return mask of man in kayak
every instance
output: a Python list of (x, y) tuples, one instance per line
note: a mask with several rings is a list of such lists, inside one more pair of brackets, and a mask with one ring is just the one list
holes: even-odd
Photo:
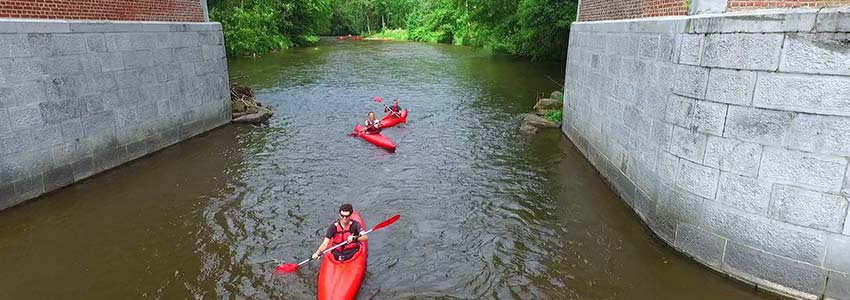
[(349, 244), (336, 249), (331, 252), (336, 259), (340, 261), (344, 261), (352, 258), (357, 252), (360, 246), (359, 242), (368, 241), (368, 235), (360, 235), (363, 231), (360, 223), (351, 219), (351, 216), (354, 210), (351, 204), (343, 204), (339, 209), (339, 219), (328, 228), (326, 235), (322, 243), (313, 255), (313, 259), (317, 259), (322, 251), (326, 249), (343, 243), (348, 242)]
[(368, 114), (366, 122), (365, 121), (364, 131), (366, 134), (370, 134), (379, 133), (380, 131), (380, 121), (376, 119), (376, 117), (374, 112), (370, 111)]
[(399, 105), (398, 100), (397, 98), (392, 101), (393, 105), (388, 107), (386, 105), (384, 108), (384, 112), (393, 112), (393, 118), (397, 118), (400, 117), (401, 108)]

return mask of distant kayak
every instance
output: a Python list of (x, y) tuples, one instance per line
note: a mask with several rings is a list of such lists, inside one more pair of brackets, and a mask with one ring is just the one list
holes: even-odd
[(393, 113), (390, 113), (386, 116), (380, 121), (381, 123), (382, 128), (387, 128), (392, 127), (400, 123), (406, 123), (406, 121), (408, 114), (408, 109), (404, 109), (400, 112), (400, 116), (393, 118)]
[[(333, 256), (332, 252), (328, 252), (323, 256), (318, 278), (318, 300), (353, 300), (359, 289), (365, 273), (368, 254), (368, 240), (360, 243), (359, 251), (350, 259), (343, 262), (337, 261)], [(362, 228), (366, 229), (366, 225), (363, 221), (358, 211), (355, 210), (352, 214), (352, 220), (359, 222)]]
[(396, 148), (396, 144), (390, 139), (378, 133), (369, 134), (363, 133), (363, 127), (359, 124), (354, 127), (354, 134), (373, 144), (377, 146), (385, 149), (391, 152), (394, 152)]

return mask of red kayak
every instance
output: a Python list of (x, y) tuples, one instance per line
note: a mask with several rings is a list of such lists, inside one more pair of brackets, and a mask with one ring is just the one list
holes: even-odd
[(403, 109), (400, 113), (400, 117), (393, 118), (393, 114), (391, 113), (390, 113), (380, 121), (381, 123), (382, 128), (388, 128), (396, 125), (400, 123), (405, 123), (406, 125), (406, 120), (408, 115), (408, 111), (407, 109)]
[[(331, 252), (326, 253), (323, 257), (318, 277), (318, 300), (353, 300), (358, 291), (365, 273), (368, 254), (368, 240), (360, 243), (361, 244), (358, 252), (349, 260), (342, 262), (336, 260)], [(362, 228), (365, 230), (366, 226), (357, 210), (352, 213), (352, 219), (360, 223)]]
[(396, 148), (396, 144), (390, 139), (378, 133), (369, 134), (363, 133), (363, 127), (359, 124), (354, 127), (354, 134), (361, 137), (365, 140), (377, 146), (385, 149), (389, 151), (394, 152)]

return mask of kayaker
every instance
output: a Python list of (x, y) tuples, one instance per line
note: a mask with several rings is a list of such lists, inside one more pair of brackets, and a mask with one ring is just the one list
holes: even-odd
[(397, 98), (392, 101), (393, 105), (388, 107), (389, 106), (384, 106), (384, 112), (393, 112), (393, 117), (391, 118), (396, 118), (400, 117), (401, 108), (399, 105), (398, 100)]
[(380, 121), (376, 119), (375, 113), (371, 111), (367, 114), (367, 119), (365, 123), (364, 130), (366, 134), (370, 134), (379, 133), (380, 131)]
[(339, 219), (330, 226), (322, 243), (312, 256), (314, 260), (319, 257), (320, 253), (329, 247), (332, 247), (345, 242), (351, 243), (336, 249), (330, 252), (338, 261), (344, 261), (352, 258), (357, 252), (360, 246), (359, 242), (368, 241), (368, 235), (360, 235), (363, 231), (360, 223), (351, 219), (354, 210), (351, 204), (342, 204), (339, 209)]

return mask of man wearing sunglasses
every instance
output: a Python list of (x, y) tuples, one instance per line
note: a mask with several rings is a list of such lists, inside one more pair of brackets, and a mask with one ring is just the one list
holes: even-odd
[(313, 255), (313, 259), (317, 259), (322, 251), (329, 247), (348, 242), (349, 244), (336, 249), (331, 252), (336, 259), (340, 261), (344, 261), (350, 259), (359, 249), (360, 241), (368, 241), (368, 235), (361, 235), (362, 227), (360, 223), (350, 219), (354, 210), (351, 204), (342, 204), (339, 210), (339, 219), (328, 228), (326, 235), (322, 243)]

